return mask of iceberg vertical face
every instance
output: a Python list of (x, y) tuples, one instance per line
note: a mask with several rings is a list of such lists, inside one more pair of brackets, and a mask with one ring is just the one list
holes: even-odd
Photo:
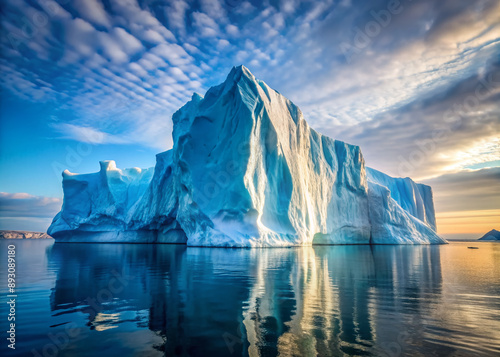
[(177, 218), (189, 238), (188, 244), (195, 245), (242, 246), (276, 246), (318, 243), (369, 243), (370, 232), (367, 191), (364, 162), (359, 148), (324, 137), (310, 128), (303, 118), (301, 111), (291, 102), (262, 82), (257, 80), (244, 67), (234, 69), (223, 84), (209, 90), (203, 100), (197, 95), (173, 116), (174, 126), (173, 163), (176, 189), (179, 194)]
[(447, 242), (435, 233), (436, 228), (434, 208), (432, 197), (432, 191), (430, 187), (422, 184), (417, 184), (409, 178), (393, 178), (376, 170), (367, 168), (368, 178), (370, 210), (370, 220), (372, 228), (372, 244), (411, 244), (442, 243)]
[(432, 190), (431, 187), (423, 184), (418, 184), (409, 178), (394, 178), (372, 168), (367, 168), (367, 176), (368, 180), (383, 186), (389, 189), (391, 198), (402, 208), (412, 215), (428, 225), (434, 230), (436, 230), (436, 224)]
[(187, 239), (185, 233), (179, 225), (176, 218), (178, 203), (178, 195), (174, 181), (172, 159), (172, 149), (157, 155), (156, 165), (154, 169), (154, 174), (150, 184), (143, 196), (132, 209), (131, 218), (129, 222), (130, 229), (140, 229), (155, 232), (157, 236), (155, 242), (160, 243), (186, 243)]
[[(77, 240), (84, 235), (73, 234), (69, 239), (67, 232), (102, 232), (98, 237), (87, 238), (91, 240), (142, 240), (161, 243), (184, 243), (195, 246), (219, 246), (234, 247), (257, 246), (284, 246), (322, 244), (416, 243), (434, 243), (441, 240), (436, 234), (432, 193), (429, 187), (416, 184), (409, 179), (395, 179), (371, 169), (366, 169), (359, 147), (328, 138), (311, 129), (297, 106), (253, 76), (244, 66), (233, 69), (224, 83), (209, 90), (204, 97), (194, 94), (191, 100), (173, 115), (173, 149), (157, 155), (156, 168), (147, 170), (131, 169), (121, 171), (115, 168), (113, 162), (103, 162), (100, 173), (84, 175), (63, 173), (64, 205), (48, 232), (58, 240)], [(138, 232), (138, 238), (133, 238), (133, 231)]]

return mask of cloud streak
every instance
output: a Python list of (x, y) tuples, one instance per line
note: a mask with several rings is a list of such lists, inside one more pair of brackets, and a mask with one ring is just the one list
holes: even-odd
[(0, 192), (0, 217), (5, 218), (53, 218), (57, 212), (61, 209), (63, 199), (38, 196), (34, 196), (26, 193), (10, 193)]
[(423, 182), (432, 186), (437, 214), (438, 232), (451, 235), (466, 236), (466, 238), (478, 238), (493, 228), (499, 229), (500, 215), (500, 167), (476, 170), (468, 170), (457, 173), (445, 175)]

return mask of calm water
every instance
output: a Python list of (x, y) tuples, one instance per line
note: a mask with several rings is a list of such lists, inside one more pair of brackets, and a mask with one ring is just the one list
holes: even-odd
[[(1, 260), (5, 262), (7, 244), (14, 243), (17, 248), (17, 348), (14, 353), (6, 348), (7, 304), (1, 303), (0, 313), (2, 332), (0, 354), (26, 356), (334, 356), (346, 355), (387, 356), (464, 356), (500, 354), (500, 243), (457, 243), (441, 246), (329, 246), (286, 249), (227, 249), (189, 248), (177, 245), (54, 244), (50, 241), (1, 241)], [(6, 301), (5, 264), (1, 264), (2, 301)], [(466, 249), (471, 245), (479, 246), (477, 250)]]

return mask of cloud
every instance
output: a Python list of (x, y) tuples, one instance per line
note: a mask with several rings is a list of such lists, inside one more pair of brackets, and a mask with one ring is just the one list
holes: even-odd
[(158, 44), (164, 42), (165, 39), (157, 32), (151, 29), (146, 29), (142, 34), (142, 39), (147, 42), (155, 44)]
[(450, 238), (460, 237), (473, 238), (478, 238), (493, 228), (499, 229), (500, 219), (500, 167), (477, 170), (469, 170), (453, 174), (444, 175), (424, 182), (432, 187), (437, 215), (438, 232), (445, 234), (450, 234)]
[(418, 179), (441, 175), (448, 172), (456, 172), (486, 162), (491, 162), (500, 159), (500, 148), (498, 137), (500, 130), (500, 109), (497, 104), (500, 96), (500, 67), (495, 63), (485, 64), (476, 74), (455, 82), (453, 86), (447, 84), (425, 96), (420, 97), (405, 105), (375, 116), (371, 121), (352, 125), (339, 125), (330, 129), (321, 130), (340, 139), (360, 145), (368, 164), (397, 176), (411, 176)]
[[(142, 43), (136, 38), (130, 34), (122, 28), (118, 27), (113, 29), (113, 33), (115, 38), (121, 45), (125, 52), (130, 55), (134, 54), (144, 49)], [(156, 33), (158, 36), (160, 35)]]
[(200, 0), (201, 10), (205, 13), (212, 19), (217, 20), (220, 22), (225, 22), (226, 20), (226, 11), (222, 4), (225, 3), (220, 1), (220, 0)]
[(238, 27), (232, 24), (228, 24), (225, 29), (226, 29), (227, 34), (231, 35), (232, 36), (237, 36), (239, 34), (239, 30)]
[(117, 43), (115, 38), (114, 38), (107, 33), (102, 32), (98, 34), (98, 38), (100, 42), (101, 47), (105, 55), (113, 62), (118, 63), (122, 63), (126, 62), (130, 59), (121, 46)]
[(194, 12), (192, 15), (194, 26), (198, 29), (200, 36), (205, 37), (214, 37), (218, 35), (220, 30), (218, 25), (214, 19), (210, 17), (206, 14), (201, 12)]
[(443, 212), (486, 210), (500, 210), (500, 167), (486, 169), (474, 170), (469, 170), (457, 173), (440, 176), (436, 178), (424, 181), (424, 183), (430, 185), (433, 189), (435, 204), (438, 211)]
[(285, 13), (294, 13), (298, 5), (298, 1), (292, 0), (281, 0), (280, 3), (280, 10)]
[(220, 51), (224, 49), (225, 48), (230, 45), (230, 42), (224, 39), (222, 39), (218, 41), (217, 45), (217, 49)]
[(174, 68), (176, 67), (169, 69), (170, 74), (178, 81), (182, 82), (189, 81), (189, 77), (186, 76), (183, 71), (178, 68)]
[(81, 142), (93, 144), (126, 144), (130, 142), (115, 135), (112, 135), (98, 130), (94, 128), (75, 125), (66, 123), (63, 123), (55, 126), (58, 131), (62, 134), (61, 139), (70, 139), (75, 140)]
[(22, 217), (37, 218), (53, 218), (61, 208), (62, 203), (62, 199), (49, 197), (35, 196), (25, 193), (12, 193), (0, 192), (0, 217), (5, 218), (18, 218)]
[(165, 8), (164, 12), (167, 18), (169, 26), (172, 30), (177, 31), (182, 35), (186, 35), (186, 12), (189, 7), (188, 3), (182, 0), (175, 0), (170, 2), (170, 5)]
[(102, 3), (98, 0), (75, 0), (72, 4), (81, 16), (85, 19), (97, 25), (104, 27), (110, 27), (111, 23)]

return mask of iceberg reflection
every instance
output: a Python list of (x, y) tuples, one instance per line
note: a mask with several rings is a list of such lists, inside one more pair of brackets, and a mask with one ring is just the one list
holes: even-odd
[[(295, 248), (243, 249), (194, 248), (181, 245), (85, 244), (57, 244), (48, 249), (48, 265), (56, 272), (57, 278), (51, 297), (52, 316), (83, 314), (88, 332), (83, 340), (74, 342), (82, 347), (96, 345), (105, 335), (129, 354), (147, 353), (160, 355), (223, 356), (227, 355), (260, 356), (295, 355), (299, 356), (362, 355), (393, 355), (398, 352), (421, 351), (426, 326), (430, 323), (422, 318), (441, 303), (442, 285), (440, 246), (322, 246)], [(130, 343), (130, 334), (140, 330), (142, 344)]]

